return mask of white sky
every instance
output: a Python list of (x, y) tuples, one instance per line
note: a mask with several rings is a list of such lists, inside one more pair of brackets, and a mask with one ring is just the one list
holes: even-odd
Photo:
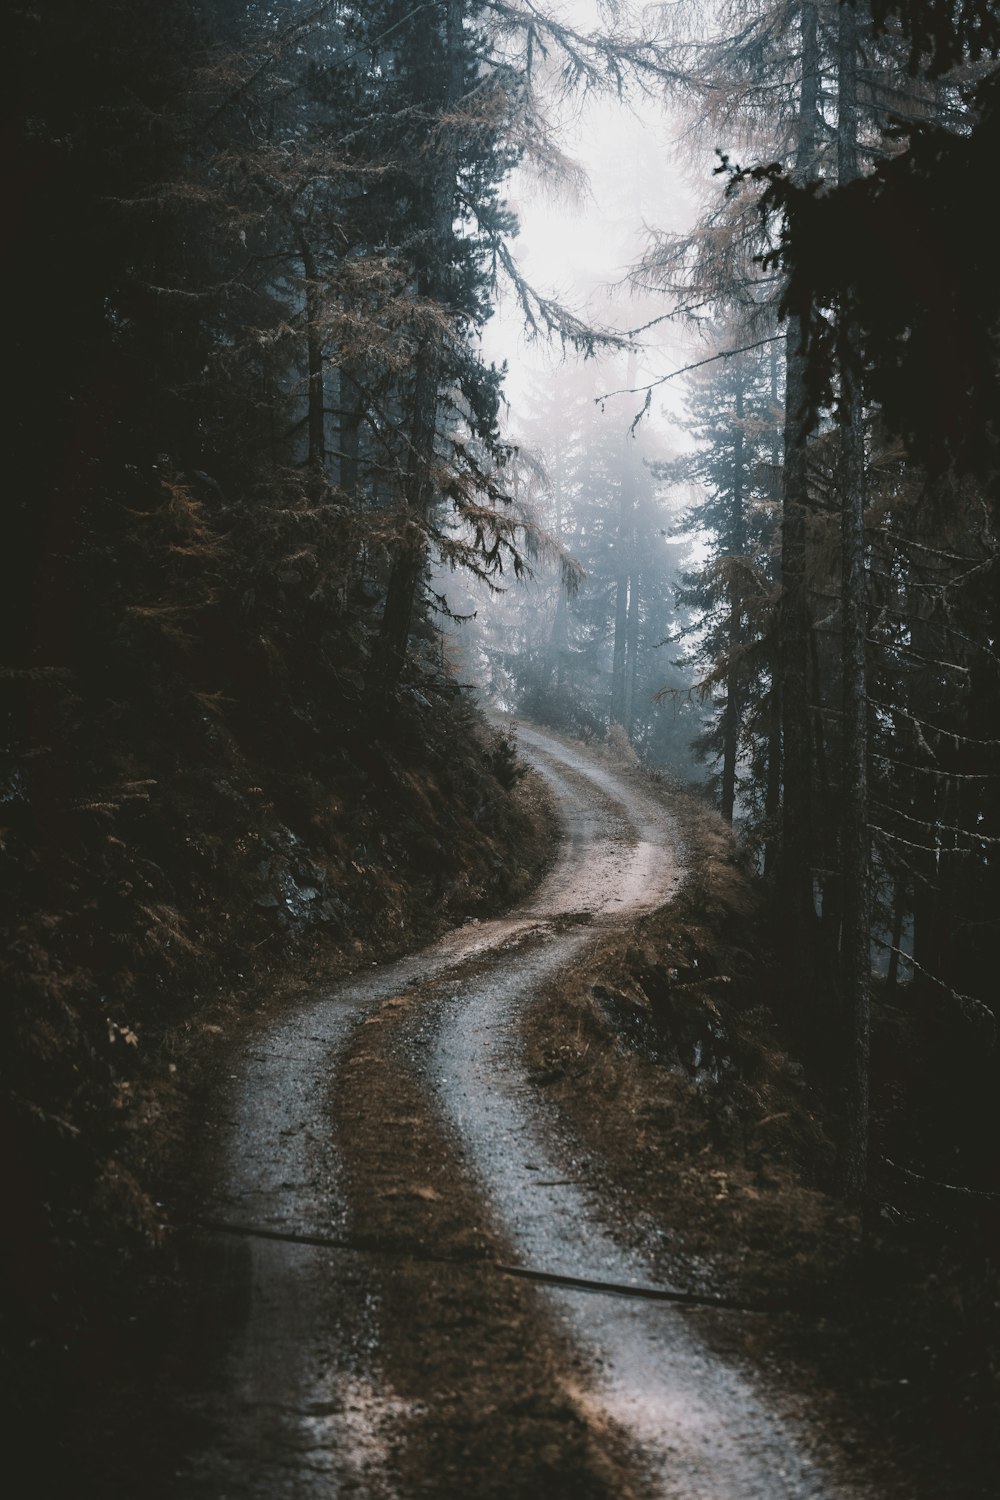
[[(671, 151), (678, 129), (659, 100), (637, 96), (622, 103), (606, 96), (565, 102), (554, 112), (562, 149), (584, 168), (591, 186), (582, 201), (573, 202), (518, 171), (506, 193), (521, 222), (521, 233), (512, 248), (521, 270), (531, 285), (601, 324), (628, 330), (666, 311), (666, 301), (636, 300), (620, 282), (643, 248), (646, 227), (683, 231), (694, 219), (698, 206)], [(507, 392), (511, 405), (510, 426), (516, 437), (529, 371), (549, 370), (556, 381), (563, 358), (561, 349), (532, 344), (525, 337), (518, 308), (506, 298), (488, 328), (483, 346), (489, 358), (509, 361)], [(637, 368), (639, 384), (677, 368), (693, 356), (691, 335), (673, 324), (645, 334)], [(683, 437), (666, 432), (681, 413), (682, 381), (654, 390), (652, 418), (669, 445), (685, 446)], [(595, 24), (596, 8), (589, 0), (570, 0), (557, 8), (582, 29)], [(642, 396), (617, 398), (607, 406), (610, 419), (629, 422), (642, 402)], [(611, 384), (623, 383), (624, 359), (616, 382), (610, 369)], [(714, 187), (707, 166), (706, 189)]]

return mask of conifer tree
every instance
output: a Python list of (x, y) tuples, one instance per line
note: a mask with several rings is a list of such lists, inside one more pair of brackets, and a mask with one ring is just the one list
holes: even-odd
[[(685, 575), (678, 598), (694, 615), (687, 632), (690, 658), (701, 668), (699, 692), (721, 704), (702, 735), (701, 750), (719, 762), (718, 793), (721, 814), (732, 823), (738, 792), (745, 819), (753, 804), (762, 813), (769, 768), (779, 742), (774, 730), (774, 662), (775, 550), (778, 522), (774, 452), (782, 418), (772, 387), (772, 355), (766, 348), (701, 368), (690, 380), (689, 429), (698, 446), (693, 454), (659, 471), (674, 487), (697, 487), (700, 497), (685, 510), (676, 526), (701, 537), (708, 553), (704, 566)], [(720, 328), (716, 341), (728, 348), (731, 334)]]

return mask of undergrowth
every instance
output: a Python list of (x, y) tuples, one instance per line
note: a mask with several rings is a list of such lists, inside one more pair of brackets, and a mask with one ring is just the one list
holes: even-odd
[[(882, 1158), (886, 1142), (918, 1141), (930, 1126), (928, 1086), (913, 1086), (935, 1069), (934, 1030), (911, 1016), (900, 1039), (900, 997), (890, 1012), (876, 993), (871, 1191), (862, 1216), (845, 1207), (835, 1193), (839, 1102), (831, 1074), (797, 1046), (803, 1017), (790, 1013), (774, 960), (764, 888), (742, 860), (729, 828), (697, 799), (671, 795), (686, 847), (685, 883), (673, 903), (606, 941), (562, 980), (527, 1023), (535, 1078), (558, 1105), (632, 1218), (654, 1218), (662, 1229), (660, 1273), (673, 1284), (732, 1298), (767, 1316), (704, 1326), (724, 1351), (822, 1392), (827, 1427), (863, 1431), (873, 1453), (887, 1456), (912, 1477), (884, 1476), (885, 1493), (977, 1498), (993, 1493), (1000, 1431), (1000, 1211), (990, 1194), (963, 1194), (900, 1176)], [(901, 1088), (901, 1060), (912, 1084)]]
[(406, 949), (468, 915), (484, 914), (517, 899), (549, 857), (550, 842), (516, 790), (520, 772), (507, 742), (444, 677), (414, 665), (398, 696), (392, 723), (370, 721), (358, 694), (328, 679), (324, 698), (309, 679), (271, 684), (272, 712), (256, 722), (236, 702), (202, 701), (172, 675), (154, 680), (133, 703), (81, 704), (77, 689), (47, 693), (53, 736), (45, 757), (14, 756), (8, 778), (0, 872), (8, 919), (2, 976), (6, 1001), (0, 1023), (0, 1106), (7, 1191), (3, 1245), (3, 1335), (14, 1404), (32, 1400), (22, 1358), (43, 1368), (55, 1351), (79, 1351), (110, 1316), (137, 1263), (146, 1261), (161, 1240), (160, 1173), (180, 1128), (197, 1049), (211, 1046), (221, 995), (246, 1005), (295, 973), (335, 974)]

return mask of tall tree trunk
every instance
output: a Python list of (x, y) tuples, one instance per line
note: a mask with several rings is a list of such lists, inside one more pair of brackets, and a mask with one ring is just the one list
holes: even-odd
[(307, 351), (307, 428), (308, 438), (307, 465), (313, 476), (320, 477), (324, 471), (326, 451), (325, 440), (325, 407), (324, 364), (321, 328), (322, 294), (315, 257), (304, 230), (299, 231), (299, 242), (305, 285), (306, 335)]
[[(637, 679), (640, 619), (639, 615), (640, 593), (640, 575), (633, 567), (628, 582), (629, 591), (627, 624), (624, 717), (622, 722), (631, 741), (633, 735), (635, 716), (635, 695)], [(633, 529), (631, 545), (634, 558), (636, 550), (635, 533)]]
[(363, 417), (361, 386), (347, 368), (341, 366), (339, 373), (339, 401), (340, 417), (339, 440), (339, 483), (342, 491), (352, 501), (357, 500), (359, 483), (360, 435)]
[[(789, 935), (788, 978), (791, 987), (804, 995), (811, 990), (814, 969), (813, 934), (815, 923), (812, 858), (812, 768), (808, 682), (810, 615), (807, 594), (807, 524), (809, 509), (806, 456), (812, 425), (806, 404), (806, 370), (799, 319), (788, 318), (786, 366), (786, 404), (781, 562), (782, 592), (779, 610), (779, 668), (781, 679), (782, 741), (784, 786), (779, 886), (784, 921)], [(801, 78), (798, 143), (795, 174), (800, 183), (813, 177), (819, 118), (819, 63), (817, 6), (806, 2), (801, 11)]]
[[(560, 576), (557, 586), (556, 605), (550, 639), (551, 662), (547, 675), (551, 682), (553, 675), (557, 693), (561, 696), (565, 683), (566, 654), (568, 639), (569, 592), (564, 579)], [(557, 447), (553, 480), (554, 532), (557, 539), (561, 544), (563, 531), (562, 496), (563, 474), (561, 449)]]
[(782, 781), (783, 775), (781, 729), (782, 713), (779, 682), (775, 681), (772, 686), (768, 713), (769, 725), (767, 773), (765, 800), (765, 815), (766, 837), (764, 852), (764, 875), (769, 878), (774, 874), (778, 864), (780, 849), (779, 827), (781, 811)]
[[(626, 727), (626, 677), (629, 583), (632, 560), (633, 513), (635, 496), (634, 475), (634, 435), (629, 431), (625, 437), (625, 447), (622, 461), (616, 548), (617, 566), (613, 647), (611, 705), (610, 720)], [(637, 362), (635, 351), (630, 349), (627, 362), (626, 386), (634, 386)]]
[[(846, 1126), (841, 1165), (842, 1189), (851, 1200), (860, 1201), (866, 1188), (870, 1103), (870, 914), (866, 646), (867, 622), (865, 559), (865, 462), (862, 394), (854, 356), (855, 331), (847, 311), (840, 315), (842, 615), (843, 765), (841, 792), (841, 985), (848, 1026), (848, 1061), (846, 1081)], [(858, 177), (858, 12), (853, 4), (842, 4), (839, 13), (839, 47), (838, 176), (842, 186)]]
[(561, 694), (565, 680), (565, 662), (568, 633), (568, 596), (566, 588), (560, 579), (550, 640), (553, 663), (549, 676), (553, 675), (556, 691)]
[(885, 985), (887, 998), (892, 999), (898, 986), (899, 966), (907, 899), (905, 882), (897, 877), (893, 884), (891, 940)]
[(432, 461), (436, 436), (441, 353), (438, 344), (429, 338), (418, 351), (413, 394), (413, 411), (409, 431), (409, 451), (404, 488), (404, 512), (400, 536), (391, 567), (380, 629), (369, 666), (368, 687), (383, 707), (388, 694), (396, 686), (404, 668), (417, 595), (427, 564), (426, 522), (433, 498)]
[[(782, 755), (782, 712), (780, 672), (775, 660), (772, 664), (768, 714), (767, 747), (767, 773), (765, 803), (766, 838), (764, 852), (764, 873), (767, 878), (773, 876), (778, 865), (780, 849), (780, 818), (783, 774)], [(780, 502), (782, 481), (782, 430), (776, 419), (772, 434), (768, 497), (777, 507)], [(770, 344), (770, 395), (772, 410), (778, 411), (779, 385), (779, 347), (776, 339)], [(781, 586), (780, 557), (775, 557), (773, 562), (775, 585)], [(777, 318), (773, 326), (777, 329)]]
[[(721, 795), (721, 814), (727, 822), (732, 823), (734, 814), (741, 706), (740, 699), (740, 664), (737, 659), (743, 636), (742, 583), (731, 573), (728, 589), (729, 595), (727, 694), (723, 725), (723, 765)], [(743, 389), (738, 386), (735, 398), (733, 464), (731, 550), (733, 559), (745, 554), (744, 473)]]
[[(817, 952), (821, 954), (824, 973), (834, 976), (837, 970), (841, 929), (840, 875), (837, 869), (840, 831), (837, 821), (839, 810), (836, 803), (839, 787), (834, 778), (834, 767), (827, 753), (828, 716), (824, 712), (823, 685), (833, 664), (828, 662), (826, 673), (821, 663), (819, 633), (811, 629), (809, 636), (809, 673), (807, 687), (810, 703), (810, 728), (813, 764), (813, 785), (833, 794), (833, 806), (830, 796), (814, 799), (812, 836), (823, 865), (823, 873), (814, 879), (814, 891), (819, 897), (819, 913), (816, 931)], [(834, 754), (833, 761), (839, 774), (843, 766)]]
[[(611, 706), (610, 714), (611, 722), (624, 725), (625, 713), (625, 680), (628, 604), (628, 572), (619, 572), (616, 585), (613, 650)], [(624, 541), (620, 530), (618, 544), (620, 569), (625, 567)]]

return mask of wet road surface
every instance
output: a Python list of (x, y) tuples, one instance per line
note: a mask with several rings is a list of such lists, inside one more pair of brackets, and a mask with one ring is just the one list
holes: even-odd
[[(600, 931), (668, 901), (682, 874), (675, 829), (663, 803), (590, 757), (530, 728), (519, 728), (519, 748), (550, 786), (567, 831), (556, 865), (528, 903), (501, 919), (467, 925), (400, 963), (367, 971), (310, 998), (249, 1047), (231, 1082), (216, 1190), (206, 1208), (202, 1251), (230, 1305), (215, 1358), (206, 1365), (202, 1390), (191, 1395), (205, 1440), (177, 1469), (177, 1494), (232, 1500), (242, 1497), (386, 1496), (395, 1494), (391, 1440), (407, 1412), (379, 1368), (378, 1314), (363, 1248), (350, 1247), (340, 1165), (327, 1122), (330, 1087), (349, 1089), (349, 1078), (337, 1079), (338, 1057), (365, 1016), (390, 997), (446, 985), (451, 1001), (429, 1009), (441, 1022), (419, 1061), (441, 1114), (458, 1135), (514, 1257), (537, 1269), (619, 1283), (648, 1284), (653, 1275), (637, 1254), (614, 1243), (585, 1195), (549, 1159), (546, 1120), (518, 1053), (518, 1015), (549, 978), (582, 953)], [(583, 1413), (625, 1430), (650, 1493), (676, 1500), (847, 1500), (848, 1492), (820, 1474), (799, 1438), (771, 1414), (744, 1377), (707, 1352), (675, 1307), (552, 1288), (544, 1291), (584, 1359), (566, 1378)]]

